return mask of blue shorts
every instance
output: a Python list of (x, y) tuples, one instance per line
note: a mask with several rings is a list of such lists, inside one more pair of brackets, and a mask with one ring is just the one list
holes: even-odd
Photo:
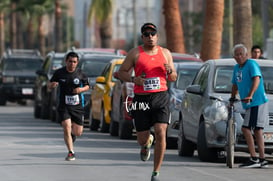
[(169, 95), (167, 91), (163, 91), (165, 92), (152, 93), (148, 95), (135, 95), (133, 99), (132, 106), (133, 104), (131, 113), (134, 120), (135, 127), (137, 132), (150, 130), (151, 127), (156, 123), (164, 123), (169, 124), (169, 117), (170, 113), (169, 108)]
[(252, 107), (246, 110), (245, 116), (244, 119), (243, 126), (241, 127), (252, 129), (263, 129), (266, 124), (268, 124), (269, 119), (268, 115), (268, 102), (265, 103), (261, 105)]

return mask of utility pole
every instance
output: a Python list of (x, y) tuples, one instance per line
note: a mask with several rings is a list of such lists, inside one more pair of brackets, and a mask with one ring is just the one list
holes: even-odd
[(229, 52), (231, 52), (233, 47), (233, 0), (229, 0), (229, 19), (228, 17), (229, 23)]
[(133, 41), (134, 39), (133, 43), (134, 41), (134, 47), (136, 47), (138, 43), (137, 40), (137, 36), (138, 38), (137, 33), (137, 25), (136, 10), (136, 0), (133, 0), (133, 36), (134, 34)]
[(261, 3), (262, 20), (263, 32), (263, 43), (264, 47), (263, 47), (266, 51), (266, 46), (267, 38), (269, 37), (269, 33), (268, 18), (268, 9), (269, 5), (268, 0), (262, 0)]

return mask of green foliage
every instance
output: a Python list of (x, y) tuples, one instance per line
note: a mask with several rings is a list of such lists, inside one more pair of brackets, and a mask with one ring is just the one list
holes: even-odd
[[(187, 50), (189, 50), (191, 45), (188, 43), (192, 40), (194, 51), (189, 53), (198, 52), (199, 52), (200, 48), (200, 44), (202, 37), (203, 18), (201, 17), (203, 16), (202, 12), (185, 12), (183, 15), (183, 25), (185, 41), (185, 46)], [(188, 19), (189, 19), (193, 22), (192, 23), (188, 23), (190, 22), (185, 20)]]
[(17, 11), (22, 12), (26, 15), (27, 19), (28, 18), (31, 16), (40, 16), (46, 14), (50, 12), (54, 9), (55, 6), (54, 5), (55, 0), (20, 0), (20, 3), (17, 4)]
[(262, 23), (261, 18), (257, 15), (253, 15), (252, 20), (253, 21), (252, 26), (252, 32), (253, 30), (252, 34), (253, 44), (263, 45), (263, 38)]
[(88, 23), (91, 24), (92, 20), (92, 18), (96, 18), (95, 19), (98, 23), (102, 23), (104, 21), (112, 14), (112, 10), (113, 4), (112, 0), (92, 0), (88, 14)]

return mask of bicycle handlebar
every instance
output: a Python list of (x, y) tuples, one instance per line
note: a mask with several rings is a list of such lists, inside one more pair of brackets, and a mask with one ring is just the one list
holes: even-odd
[[(234, 103), (234, 102), (238, 102), (242, 101), (243, 102), (249, 99), (244, 99), (232, 98), (233, 97), (229, 98), (229, 100), (228, 101)], [(223, 102), (228, 102), (222, 98), (221, 97), (209, 96), (210, 99), (217, 100)], [(250, 102), (252, 102), (252, 99), (250, 99)]]

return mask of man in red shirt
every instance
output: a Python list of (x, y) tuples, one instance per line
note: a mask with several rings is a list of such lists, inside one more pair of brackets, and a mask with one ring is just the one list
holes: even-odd
[[(154, 127), (156, 143), (155, 142), (154, 157), (154, 167), (151, 180), (154, 181), (158, 181), (160, 177), (158, 177), (161, 165), (162, 164), (166, 147), (166, 131), (169, 121), (169, 101), (167, 89), (167, 81), (175, 81), (177, 76), (173, 63), (172, 55), (168, 49), (161, 47), (157, 45), (158, 39), (157, 27), (151, 23), (145, 23), (141, 28), (143, 44), (130, 50), (119, 70), (119, 78), (124, 81), (135, 83), (134, 90), (135, 95), (132, 104), (132, 115), (137, 133), (137, 140), (141, 148), (140, 154), (141, 160), (146, 161), (150, 158), (150, 148), (154, 139), (152, 134), (150, 134), (150, 127)], [(135, 72), (135, 77), (131, 77), (130, 71), (133, 67)]]

